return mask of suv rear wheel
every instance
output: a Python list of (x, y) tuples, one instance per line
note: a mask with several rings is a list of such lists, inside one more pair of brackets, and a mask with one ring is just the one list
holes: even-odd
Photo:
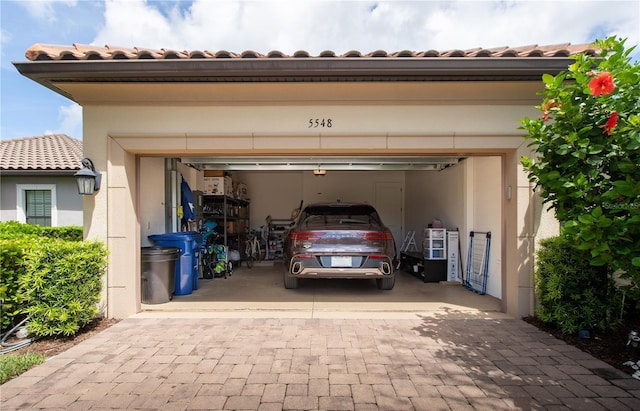
[(299, 286), (299, 278), (295, 277), (294, 277), (285, 269), (283, 272), (284, 281), (284, 285), (286, 289), (297, 289)]
[(378, 289), (383, 290), (392, 290), (395, 284), (395, 276), (391, 276), (393, 277), (388, 277), (377, 279), (376, 280), (376, 284)]

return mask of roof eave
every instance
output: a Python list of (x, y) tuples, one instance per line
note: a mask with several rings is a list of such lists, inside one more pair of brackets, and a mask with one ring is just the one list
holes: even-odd
[(453, 58), (344, 58), (338, 59), (324, 58), (215, 59), (163, 60), (45, 60), (12, 63), (21, 74), (66, 97), (72, 98), (54, 84), (60, 82), (89, 82), (93, 83), (130, 82), (311, 82), (346, 81), (354, 82), (413, 81), (540, 81), (542, 74), (555, 74), (566, 69), (575, 61), (571, 58), (549, 57), (491, 57)]

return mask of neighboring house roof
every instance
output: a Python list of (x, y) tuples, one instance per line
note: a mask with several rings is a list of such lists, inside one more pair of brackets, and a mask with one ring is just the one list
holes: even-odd
[(103, 47), (75, 44), (69, 46), (61, 45), (35, 44), (26, 51), (28, 62), (13, 62), (20, 73), (54, 91), (73, 100), (74, 84), (106, 83), (150, 83), (255, 82), (346, 82), (435, 81), (540, 81), (542, 74), (555, 74), (568, 68), (574, 61), (571, 56), (582, 53), (597, 55), (597, 50), (592, 44), (565, 44), (542, 46), (504, 47), (484, 49), (437, 51), (402, 51), (390, 53), (380, 50), (364, 54), (356, 50), (339, 55), (332, 51), (325, 51), (314, 57), (305, 51), (297, 51), (291, 56), (275, 50), (264, 54), (251, 51), (236, 53), (225, 51), (179, 51), (167, 49), (130, 48), (107, 46)]
[(53, 172), (74, 172), (80, 169), (83, 150), (82, 142), (63, 134), (47, 135), (6, 140), (0, 141), (0, 169), (3, 173), (42, 172), (48, 173)]

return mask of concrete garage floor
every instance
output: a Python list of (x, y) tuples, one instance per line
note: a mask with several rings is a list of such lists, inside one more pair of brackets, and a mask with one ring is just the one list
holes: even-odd
[(427, 316), (441, 318), (509, 318), (500, 311), (500, 300), (487, 295), (479, 295), (456, 283), (425, 283), (420, 279), (404, 271), (398, 271), (395, 288), (390, 291), (377, 290), (374, 280), (303, 280), (299, 289), (289, 290), (284, 288), (280, 263), (263, 260), (250, 269), (243, 264), (235, 269), (229, 278), (199, 279), (198, 289), (188, 296), (174, 296), (173, 300), (164, 304), (143, 304), (141, 312), (136, 317), (180, 317), (187, 316), (244, 317), (249, 314), (253, 317), (272, 318), (419, 318)]

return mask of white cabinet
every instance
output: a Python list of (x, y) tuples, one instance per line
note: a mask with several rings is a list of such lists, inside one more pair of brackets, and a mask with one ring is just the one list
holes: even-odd
[(426, 228), (423, 233), (424, 255), (426, 260), (446, 260), (447, 258), (446, 246), (447, 247), (446, 229), (442, 228)]
[(449, 230), (447, 233), (447, 280), (451, 282), (455, 281), (460, 282), (460, 272), (459, 265), (460, 267), (459, 250), (459, 233), (457, 230), (453, 231)]

